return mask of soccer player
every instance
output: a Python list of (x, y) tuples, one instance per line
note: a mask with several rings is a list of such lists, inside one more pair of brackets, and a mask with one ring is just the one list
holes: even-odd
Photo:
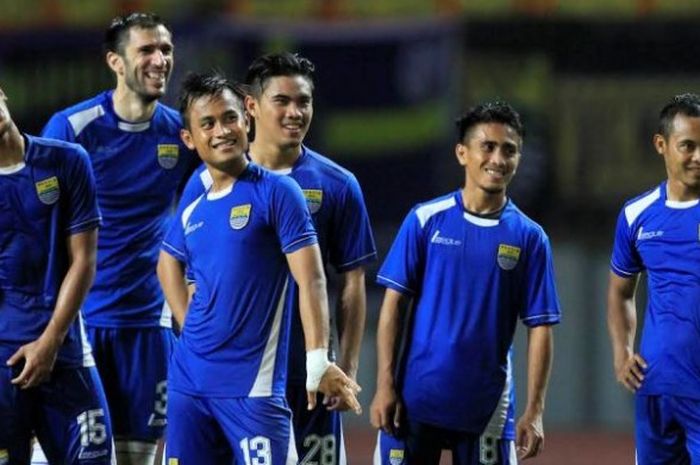
[(197, 157), (182, 144), (179, 135), (181, 121), (178, 112), (158, 102), (164, 94), (173, 65), (173, 45), (171, 32), (156, 15), (134, 13), (113, 20), (105, 35), (106, 62), (116, 77), (116, 88), (55, 114), (44, 129), (44, 135), (80, 143), (89, 153), (94, 169), (104, 224), (99, 234), (96, 278), (83, 309), (88, 335), (93, 347), (98, 368), (102, 377), (111, 411), (119, 464), (142, 465), (152, 463), (157, 439), (162, 437), (165, 424), (167, 365), (172, 346), (169, 310), (165, 304), (156, 274), (157, 259), (166, 221), (178, 189), (195, 166)]
[[(549, 241), (542, 228), (522, 213), (506, 195), (506, 190), (520, 163), (523, 129), (518, 113), (507, 103), (493, 102), (473, 107), (457, 121), (456, 157), (465, 172), (464, 188), (414, 207), (405, 219), (376, 280), (386, 288), (378, 329), (378, 386), (371, 408), (371, 424), (380, 429), (374, 464), (438, 465), (442, 449), (451, 449), (454, 465), (515, 465), (517, 444), (522, 458), (535, 457), (543, 447), (542, 416), (553, 351), (551, 326), (560, 320)], [(528, 396), (524, 414), (514, 426), (513, 389), (511, 347), (518, 318), (528, 327)], [(408, 318), (403, 362), (395, 356), (400, 320)], [(408, 303), (412, 301), (412, 314), (406, 315)]]
[(29, 464), (32, 437), (36, 434), (50, 462), (57, 464), (111, 464), (113, 453), (109, 414), (103, 390), (78, 313), (95, 274), (97, 231), (100, 221), (95, 189), (95, 183), (87, 153), (79, 145), (21, 134), (11, 118), (5, 94), (0, 90), (0, 358), (3, 362), (0, 368), (0, 463), (16, 465)]
[[(684, 94), (675, 97), (663, 107), (660, 113), (658, 130), (653, 139), (655, 150), (663, 157), (668, 178), (655, 188), (627, 202), (620, 213), (617, 224), (609, 278), (608, 301), (608, 326), (613, 348), (615, 370), (618, 382), (635, 394), (636, 424), (635, 428), (637, 464), (700, 464), (700, 206), (700, 95)], [(648, 282), (648, 302), (639, 353), (635, 352), (636, 324), (636, 310), (635, 297), (639, 274), (646, 271)]]
[[(313, 116), (314, 65), (307, 59), (291, 53), (280, 53), (261, 56), (250, 65), (246, 78), (249, 94), (246, 98), (246, 111), (254, 119), (255, 135), (248, 154), (254, 163), (279, 173), (288, 175), (302, 188), (318, 237), (323, 263), (332, 265), (341, 276), (336, 315), (340, 350), (338, 361), (340, 368), (354, 379), (357, 373), (361, 341), (364, 329), (366, 307), (364, 266), (376, 259), (376, 251), (367, 211), (359, 184), (350, 172), (302, 144)], [(292, 319), (287, 400), (293, 412), (294, 432), (301, 463), (346, 463), (340, 411), (349, 408), (335, 399), (317, 402), (313, 411), (307, 411), (304, 339), (297, 303)], [(212, 184), (209, 172), (201, 167), (188, 184), (182, 199), (196, 197)], [(174, 257), (164, 256), (159, 272), (173, 269), (174, 279), (182, 279), (182, 271)], [(177, 304), (172, 305), (176, 317), (183, 312), (175, 310)]]
[[(297, 459), (291, 424), (291, 414), (284, 399), (289, 329), (294, 300), (288, 289), (291, 274), (299, 288), (300, 310), (306, 345), (307, 387), (307, 408), (315, 407), (317, 390), (333, 396), (359, 413), (360, 408), (355, 395), (359, 387), (327, 358), (328, 314), (325, 281), (317, 239), (302, 192), (293, 180), (269, 172), (246, 159), (248, 121), (245, 115), (243, 92), (219, 75), (190, 75), (183, 85), (180, 107), (185, 125), (181, 135), (188, 147), (196, 150), (204, 162), (212, 180), (211, 187), (192, 202), (180, 204), (177, 217), (166, 237), (161, 256), (172, 254), (186, 265), (194, 279), (196, 289), (186, 314), (180, 338), (175, 348), (169, 376), (169, 422), (166, 451), (169, 462), (207, 464), (231, 463), (277, 465), (293, 465)], [(162, 282), (167, 297), (185, 307), (184, 280)]]

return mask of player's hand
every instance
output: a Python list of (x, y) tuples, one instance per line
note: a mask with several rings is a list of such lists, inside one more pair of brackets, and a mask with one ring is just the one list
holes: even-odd
[(528, 459), (536, 456), (544, 449), (544, 437), (542, 419), (542, 413), (530, 413), (526, 411), (519, 420), (516, 427), (516, 446), (518, 453), (520, 459)]
[[(329, 398), (338, 397), (338, 403), (346, 404), (348, 406), (347, 410), (351, 410), (359, 415), (362, 411), (360, 404), (357, 398), (357, 394), (361, 391), (361, 387), (353, 380), (346, 375), (336, 364), (330, 364), (321, 379), (318, 390)], [(316, 392), (307, 392), (308, 405), (308, 409), (311, 410), (316, 407)]]
[(21, 346), (7, 361), (7, 366), (13, 366), (24, 360), (24, 367), (17, 377), (11, 380), (12, 384), (18, 385), (22, 389), (28, 389), (36, 386), (48, 380), (56, 360), (58, 351), (61, 345), (59, 341), (42, 335), (40, 338), (28, 344)]
[(617, 381), (630, 391), (634, 393), (640, 388), (644, 379), (644, 371), (647, 367), (646, 361), (638, 354), (628, 351), (627, 353), (615, 359), (615, 369)]
[(384, 431), (395, 436), (400, 426), (400, 419), (402, 415), (403, 407), (395, 391), (392, 387), (378, 387), (370, 408), (370, 420), (372, 425), (376, 428)]

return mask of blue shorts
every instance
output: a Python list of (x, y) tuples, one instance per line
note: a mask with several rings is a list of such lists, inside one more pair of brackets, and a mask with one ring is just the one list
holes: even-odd
[(169, 394), (167, 441), (165, 453), (169, 464), (186, 465), (247, 465), (251, 464), (272, 465), (297, 465), (297, 457), (291, 425), (291, 414), (284, 399), (279, 397), (208, 398), (188, 395), (172, 390)]
[(28, 390), (22, 390), (11, 384), (11, 379), (18, 374), (18, 369), (0, 366), (0, 463), (19, 464), (30, 463), (32, 436), (36, 436), (50, 463), (73, 465), (107, 465), (112, 463), (113, 443), (109, 412), (100, 379), (95, 367), (85, 368), (55, 368), (48, 381)]
[(404, 423), (405, 428), (400, 438), (388, 434), (383, 431), (379, 431), (374, 456), (374, 465), (429, 465), (438, 464), (443, 449), (451, 450), (452, 454), (453, 465), (517, 465), (517, 459), (514, 442), (510, 440), (449, 430), (415, 422)]
[(170, 328), (101, 328), (86, 326), (87, 335), (92, 346), (94, 358), (103, 382), (112, 418), (113, 431), (116, 440), (155, 441), (163, 436), (166, 421), (167, 393), (166, 389), (167, 369), (174, 342), (174, 336)]
[(316, 407), (311, 411), (307, 410), (307, 392), (305, 386), (296, 386), (288, 385), (286, 394), (287, 400), (293, 414), (293, 425), (297, 451), (301, 463), (309, 463), (346, 465), (347, 462), (340, 411), (328, 411), (322, 403), (323, 395), (318, 393)]
[(700, 400), (665, 395), (653, 396), (637, 395), (635, 400), (636, 414), (636, 425), (635, 432), (637, 461), (638, 465), (666, 465), (687, 464), (700, 465)]

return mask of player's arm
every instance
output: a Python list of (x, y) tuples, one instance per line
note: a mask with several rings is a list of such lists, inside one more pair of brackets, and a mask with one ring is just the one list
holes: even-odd
[(359, 363), (359, 357), (366, 316), (366, 303), (365, 272), (364, 267), (358, 267), (342, 274), (342, 282), (337, 303), (336, 313), (337, 327), (339, 338), (339, 367), (352, 378), (356, 379)]
[(14, 365), (24, 359), (24, 368), (17, 377), (13, 379), (12, 383), (20, 386), (24, 389), (31, 388), (47, 380), (52, 370), (59, 350), (69, 329), (77, 314), (92, 283), (95, 274), (96, 260), (97, 229), (71, 234), (67, 240), (68, 256), (70, 265), (59, 290), (56, 304), (51, 318), (46, 328), (38, 339), (19, 348), (8, 361), (7, 365)]
[(528, 329), (528, 379), (527, 402), (525, 410), (516, 427), (517, 435), (516, 442), (522, 459), (534, 457), (540, 453), (544, 445), (544, 435), (542, 419), (548, 382), (551, 370), (553, 355), (553, 344), (552, 327), (548, 325), (540, 325)]
[(356, 397), (359, 387), (354, 381), (346, 376), (335, 364), (329, 363), (327, 358), (329, 331), (329, 317), (325, 275), (323, 269), (321, 255), (318, 245), (314, 244), (299, 249), (286, 255), (291, 273), (299, 288), (299, 304), (307, 354), (307, 385), (309, 409), (314, 409), (316, 402), (316, 390), (330, 396), (337, 396), (358, 414), (362, 411)]
[(400, 317), (402, 309), (406, 308), (410, 301), (410, 297), (387, 287), (380, 311), (377, 334), (377, 389), (370, 410), (370, 419), (373, 426), (386, 432), (394, 434), (399, 427), (402, 413), (402, 406), (397, 394), (394, 375), (396, 367), (397, 344), (401, 319)]
[(185, 278), (185, 272), (183, 264), (176, 258), (165, 251), (161, 249), (157, 266), (157, 273), (164, 295), (179, 328), (182, 328), (187, 311), (190, 296), (187, 284)]
[(640, 388), (644, 377), (644, 370), (647, 366), (645, 360), (638, 354), (634, 353), (634, 343), (636, 331), (636, 312), (635, 295), (639, 274), (628, 277), (622, 277), (611, 271), (609, 277), (607, 304), (607, 318), (608, 328), (613, 350), (615, 372), (618, 382), (633, 393)]

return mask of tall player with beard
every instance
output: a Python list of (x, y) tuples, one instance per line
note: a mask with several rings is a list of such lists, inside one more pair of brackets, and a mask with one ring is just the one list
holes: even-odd
[(191, 171), (198, 158), (181, 143), (179, 132), (182, 126), (178, 112), (158, 102), (164, 94), (174, 63), (172, 33), (159, 17), (151, 14), (134, 13), (113, 20), (105, 35), (106, 62), (116, 77), (117, 87), (55, 114), (44, 130), (44, 136), (80, 143), (89, 153), (95, 173), (98, 196), (104, 223), (99, 235), (96, 278), (83, 310), (89, 338), (94, 350), (97, 365), (104, 382), (113, 424), (118, 462), (124, 464), (147, 464), (153, 461), (157, 440), (163, 436), (165, 423), (167, 366), (172, 346), (169, 310), (165, 304), (155, 272), (159, 248), (168, 214), (178, 187)]

